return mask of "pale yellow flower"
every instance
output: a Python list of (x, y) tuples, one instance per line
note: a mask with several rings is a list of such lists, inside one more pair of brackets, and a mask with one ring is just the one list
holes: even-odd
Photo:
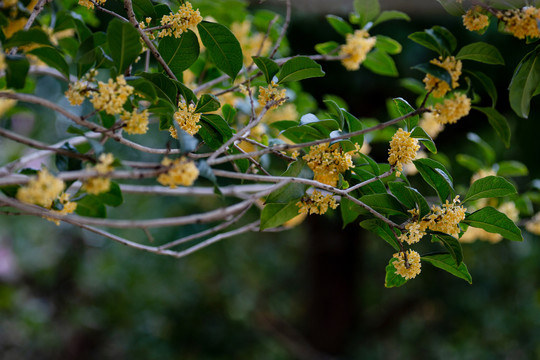
[(314, 180), (332, 186), (336, 186), (339, 179), (339, 174), (343, 173), (349, 169), (354, 167), (352, 160), (352, 155), (358, 151), (356, 150), (344, 152), (338, 143), (331, 145), (327, 143), (322, 144), (310, 147), (309, 153), (303, 156), (303, 158), (314, 173)]
[(489, 25), (489, 19), (487, 15), (483, 13), (483, 10), (481, 6), (475, 6), (471, 8), (463, 16), (463, 23), (466, 28), (470, 31), (477, 31), (481, 30), (485, 28)]
[(326, 213), (329, 208), (336, 209), (339, 205), (336, 201), (334, 197), (330, 193), (323, 195), (319, 190), (314, 190), (309, 197), (305, 197), (300, 201), (295, 204), (299, 207), (299, 214), (317, 214), (322, 215)]
[(528, 6), (521, 9), (513, 9), (505, 11), (498, 16), (506, 25), (505, 30), (521, 40), (527, 37), (536, 38), (540, 37), (540, 32), (538, 26), (538, 22), (540, 19), (540, 10), (532, 6)]
[(339, 56), (347, 56), (340, 61), (346, 69), (350, 71), (358, 70), (361, 64), (366, 58), (367, 54), (372, 50), (376, 42), (376, 37), (370, 37), (368, 32), (365, 30), (357, 30), (352, 34), (347, 34), (346, 39), (346, 43), (340, 47)]
[(97, 110), (103, 110), (110, 115), (119, 114), (123, 112), (123, 106), (135, 89), (126, 83), (124, 76), (121, 75), (116, 77), (116, 82), (109, 78), (108, 83), (99, 82), (97, 92), (92, 92), (90, 101)]
[(190, 28), (194, 28), (203, 20), (198, 9), (194, 10), (190, 2), (185, 2), (179, 9), (176, 14), (170, 13), (170, 15), (164, 15), (161, 20), (161, 25), (169, 25), (169, 27), (161, 30), (158, 34), (159, 37), (172, 36), (178, 38), (185, 32)]
[(272, 81), (266, 88), (259, 85), (259, 94), (258, 101), (261, 106), (265, 107), (268, 103), (273, 102), (268, 109), (274, 109), (283, 103), (286, 99), (286, 89), (279, 89), (277, 84)]
[(393, 258), (398, 259), (392, 263), (396, 270), (394, 273), (403, 277), (408, 280), (416, 277), (421, 271), (421, 260), (420, 256), (418, 252), (411, 250), (405, 252), (401, 252), (393, 254)]
[(37, 173), (37, 177), (33, 177), (26, 186), (23, 186), (18, 189), (16, 196), (19, 201), (31, 204), (39, 205), (46, 208), (50, 208), (53, 202), (63, 191), (65, 185), (63, 181), (50, 174), (47, 169), (42, 169)]
[(420, 148), (420, 146), (417, 139), (410, 137), (411, 133), (400, 128), (393, 136), (390, 142), (389, 156), (388, 160), (389, 164), (395, 167), (396, 171), (396, 176), (399, 176), (403, 170), (403, 166), (411, 162), (416, 158), (417, 152)]
[[(94, 3), (89, 0), (79, 0), (78, 3), (79, 5), (84, 6), (90, 9), (94, 9)], [(100, 5), (101, 5), (105, 4), (106, 0), (95, 0), (94, 2)]]
[(537, 212), (526, 224), (526, 230), (533, 234), (538, 235), (540, 235), (540, 212)]
[(458, 81), (462, 71), (462, 64), (460, 60), (456, 60), (454, 56), (449, 56), (443, 59), (442, 56), (437, 59), (433, 59), (429, 62), (445, 69), (450, 73), (451, 77), (451, 84), (449, 84), (445, 81), (431, 75), (432, 74), (427, 74), (423, 81), (425, 85), (427, 91), (432, 91), (432, 96), (439, 98), (444, 96), (450, 90), (455, 88), (459, 85)]
[(83, 183), (82, 188), (85, 191), (90, 194), (97, 195), (106, 192), (108, 192), (110, 188), (110, 179), (105, 177), (94, 177), (88, 179)]
[(124, 130), (129, 134), (144, 134), (148, 131), (149, 115), (148, 110), (144, 110), (139, 113), (136, 109), (132, 111), (134, 112), (129, 112), (125, 111), (121, 116), (121, 120), (123, 120), (125, 124)]
[[(180, 128), (189, 134), (193, 136), (198, 132), (202, 125), (198, 125), (201, 115), (200, 113), (195, 113), (195, 105), (191, 104), (188, 105), (183, 101), (178, 104), (179, 109), (173, 115), (174, 119), (178, 124)], [(171, 136), (175, 137), (177, 131), (171, 131)], [(175, 130), (173, 126), (173, 130)]]
[(167, 172), (159, 175), (156, 181), (165, 186), (170, 186), (171, 188), (175, 188), (179, 185), (184, 186), (191, 186), (199, 176), (199, 171), (193, 161), (189, 160), (184, 157), (178, 158), (174, 160), (165, 157), (161, 164), (169, 168)]
[(460, 119), (468, 115), (470, 111), (471, 107), (471, 101), (465, 94), (455, 93), (453, 98), (446, 99), (441, 103), (437, 103), (434, 108), (430, 107), (432, 114), (433, 118), (441, 124), (451, 124), (456, 123)]

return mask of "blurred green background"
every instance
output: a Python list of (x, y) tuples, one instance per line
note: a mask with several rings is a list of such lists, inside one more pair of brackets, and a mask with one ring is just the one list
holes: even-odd
[[(39, 218), (0, 216), (0, 359), (9, 359), (432, 359), (540, 359), (540, 249), (539, 238), (524, 232), (524, 243), (503, 242), (493, 245), (485, 241), (464, 245), (464, 258), (473, 277), (472, 285), (425, 264), (421, 275), (402, 288), (384, 289), (384, 269), (393, 251), (385, 242), (366, 233), (355, 222), (343, 230), (338, 211), (325, 217), (311, 216), (302, 225), (287, 232), (230, 238), (180, 260), (172, 259), (134, 250), (66, 225), (57, 226)], [(437, 139), (438, 148), (449, 160), (457, 183), (468, 183), (471, 173), (455, 163), (455, 155), (473, 149), (465, 136), (470, 130), (479, 134), (497, 150), (498, 160), (518, 159), (529, 167), (530, 176), (514, 179), (524, 192), (531, 179), (540, 177), (538, 142), (540, 103), (534, 99), (530, 119), (519, 119), (509, 111), (506, 88), (520, 57), (535, 47), (496, 32), (494, 26), (482, 36), (464, 31), (459, 18), (442, 13), (425, 16), (411, 14), (412, 21), (383, 24), (377, 32), (397, 38), (405, 48), (396, 58), (401, 75), (422, 78), (409, 67), (435, 56), (406, 38), (407, 34), (438, 24), (449, 28), (458, 38), (459, 45), (482, 40), (496, 44), (507, 61), (506, 68), (483, 66), (499, 87), (499, 109), (508, 117), (513, 129), (512, 147), (505, 149), (483, 116), (474, 114), (447, 128)], [(386, 99), (401, 96), (414, 103), (415, 96), (399, 85), (398, 79), (378, 77), (363, 69), (355, 73), (346, 72), (339, 63), (322, 63), (327, 77), (305, 81), (302, 86), (320, 102), (326, 93), (344, 97), (354, 115), (387, 119)], [(295, 13), (288, 36), (292, 53), (311, 54), (315, 43), (331, 40), (341, 41), (321, 15)], [(124, 217), (136, 217), (151, 209), (153, 216), (183, 214), (205, 205), (192, 200), (158, 197), (133, 197), (122, 207)], [(387, 143), (373, 144), (372, 155), (382, 163), (386, 159)], [(176, 228), (154, 233), (155, 239), (182, 235)], [(47, 83), (37, 83), (38, 93)]]

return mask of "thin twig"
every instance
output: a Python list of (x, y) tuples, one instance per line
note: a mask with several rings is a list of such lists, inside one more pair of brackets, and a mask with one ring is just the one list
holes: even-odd
[(129, 22), (128, 19), (127, 19), (120, 15), (103, 7), (98, 3), (94, 0), (90, 0), (94, 5), (96, 8), (97, 9), (101, 11), (119, 19), (126, 22)]
[(291, 16), (291, 0), (286, 0), (286, 14), (285, 21), (277, 41), (274, 47), (270, 53), (269, 58), (271, 59), (276, 53), (279, 48), (287, 30), (290, 22)]
[(390, 168), (390, 170), (382, 174), (369, 179), (364, 181), (349, 188), (343, 191), (349, 193), (357, 189), (367, 185), (373, 182), (380, 180), (393, 174), (394, 170)]

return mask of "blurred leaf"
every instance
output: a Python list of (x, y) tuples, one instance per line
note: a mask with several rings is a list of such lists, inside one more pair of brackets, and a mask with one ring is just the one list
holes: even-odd
[(283, 64), (281, 70), (277, 76), (280, 84), (286, 82), (298, 81), (309, 78), (317, 77), (321, 77), (325, 75), (324, 71), (322, 71), (321, 65), (307, 57), (303, 56), (294, 57)]
[(52, 47), (39, 47), (28, 52), (28, 53), (36, 56), (42, 61), (51, 67), (56, 69), (65, 76), (69, 79), (69, 67), (63, 55), (56, 49)]
[[(55, 164), (57, 169), (62, 172), (65, 171), (71, 171), (78, 170), (82, 169), (82, 161), (76, 158), (63, 155), (57, 153), (55, 156)], [(75, 154), (80, 154), (78, 150), (72, 146), (69, 142), (65, 142), (60, 148), (74, 153)]]
[(332, 52), (340, 46), (338, 42), (332, 41), (327, 41), (329, 42), (319, 43), (315, 45), (315, 49), (318, 53), (323, 54), (327, 54)]
[[(291, 183), (271, 193), (266, 199), (266, 203), (287, 203), (294, 199), (298, 199), (304, 195), (308, 185), (297, 183)], [(313, 179), (313, 171), (309, 168), (304, 160), (299, 159), (299, 160), (292, 162), (281, 176), (284, 177), (298, 177), (308, 179)]]
[(494, 163), (496, 156), (494, 149), (486, 142), (477, 135), (477, 134), (471, 132), (467, 134), (467, 139), (476, 144), (480, 151), (487, 165), (490, 166)]
[(481, 72), (477, 71), (471, 71), (465, 70), (464, 72), (469, 75), (470, 75), (479, 82), (491, 98), (492, 100), (492, 106), (495, 106), (498, 96), (497, 90), (493, 81), (490, 77)]
[(485, 207), (479, 210), (478, 210), (471, 214), (467, 215), (463, 223), (473, 227), (480, 228), (492, 233), (497, 233), (510, 240), (515, 241), (523, 241), (521, 230), (504, 214), (492, 207)]
[(393, 55), (398, 54), (402, 51), (402, 47), (400, 43), (397, 41), (389, 37), (382, 35), (377, 35), (376, 38), (376, 42), (375, 47), (380, 50)]
[(350, 24), (340, 17), (339, 16), (331, 15), (326, 15), (326, 18), (328, 22), (336, 32), (338, 32), (340, 35), (345, 36), (350, 33), (353, 33), (353, 29)]
[(464, 167), (473, 172), (480, 170), (483, 166), (482, 162), (476, 158), (466, 154), (457, 154), (456, 159), (457, 163)]
[(394, 77), (399, 75), (394, 61), (387, 53), (376, 48), (375, 50), (371, 51), (367, 54), (366, 58), (362, 64), (368, 69), (374, 73), (385, 76), (390, 76)]
[(434, 266), (444, 270), (457, 277), (465, 280), (470, 284), (472, 284), (472, 278), (464, 262), (458, 265), (452, 255), (448, 254), (437, 254), (435, 255), (426, 255), (421, 257), (421, 261), (426, 261)]
[(24, 46), (24, 45), (37, 44), (51, 46), (53, 46), (50, 41), (49, 37), (42, 29), (37, 27), (34, 27), (26, 31), (22, 30), (18, 31), (11, 36), (2, 46), (4, 49), (8, 48)]
[(77, 205), (75, 213), (81, 216), (101, 218), (105, 218), (107, 214), (106, 208), (102, 199), (95, 195), (86, 195), (77, 201)]
[(511, 130), (506, 118), (502, 115), (495, 109), (491, 107), (473, 107), (473, 109), (480, 111), (486, 115), (490, 124), (495, 130), (498, 135), (504, 143), (507, 149), (510, 145)]
[(497, 163), (498, 167), (497, 174), (499, 176), (511, 177), (512, 176), (523, 176), (528, 175), (529, 171), (526, 165), (518, 161), (514, 161), (504, 161)]
[(298, 200), (294, 200), (286, 204), (277, 203), (272, 203), (266, 204), (261, 213), (261, 220), (260, 229), (263, 230), (280, 226), (287, 221), (295, 217), (299, 214), (298, 211), (299, 207), (295, 204), (299, 201)]
[(6, 84), (8, 88), (20, 89), (24, 88), (26, 83), (26, 79), (29, 69), (30, 65), (26, 57), (18, 55), (5, 55), (6, 71)]
[(379, 15), (380, 11), (380, 7), (379, 0), (353, 0), (353, 6), (355, 11), (359, 17), (359, 24), (362, 28), (369, 22), (375, 19)]
[(384, 22), (392, 20), (401, 20), (410, 21), (410, 17), (405, 13), (400, 11), (392, 10), (388, 10), (390, 11), (382, 11), (378, 17), (376, 19), (373, 24), (373, 26), (377, 25)]
[(104, 203), (104, 204), (115, 207), (120, 206), (123, 202), (123, 196), (119, 186), (117, 182), (111, 181), (109, 191), (102, 193), (96, 196)]

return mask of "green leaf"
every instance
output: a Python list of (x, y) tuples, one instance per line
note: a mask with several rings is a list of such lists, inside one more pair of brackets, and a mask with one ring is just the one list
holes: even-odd
[(371, 194), (362, 196), (359, 200), (365, 204), (369, 206), (380, 213), (390, 215), (403, 215), (408, 216), (407, 209), (392, 195), (384, 193), (385, 194)]
[(335, 50), (340, 46), (338, 42), (332, 41), (327, 41), (329, 42), (320, 43), (315, 45), (315, 49), (318, 53), (323, 54), (327, 54), (334, 51)]
[[(384, 185), (381, 180), (377, 180), (369, 183), (363, 186), (357, 190), (359, 192), (363, 195), (371, 194), (382, 193), (386, 192), (386, 189)], [(363, 182), (367, 180), (371, 181), (374, 176), (374, 174), (356, 166), (352, 173), (352, 178), (359, 181), (352, 184), (353, 185)]]
[(477, 80), (491, 98), (492, 100), (492, 106), (495, 106), (498, 96), (497, 90), (493, 81), (490, 77), (481, 72), (477, 71), (471, 71), (465, 70), (465, 73), (472, 76), (473, 78)]
[(426, 255), (421, 257), (421, 260), (429, 263), (436, 267), (446, 271), (453, 275), (466, 281), (470, 284), (472, 284), (472, 278), (466, 266), (463, 262), (459, 265), (457, 264), (455, 259), (449, 254), (438, 254), (434, 255)]
[(150, 18), (155, 19), (157, 18), (157, 14), (151, 1), (149, 0), (133, 0), (132, 2), (134, 11), (139, 18), (143, 18), (144, 19), (147, 17), (152, 17)]
[(362, 214), (366, 214), (367, 211), (351, 200), (347, 198), (342, 198), (340, 202), (340, 206), (339, 206), (343, 224), (343, 229), (349, 224), (353, 222)]
[(395, 77), (399, 75), (399, 74), (394, 61), (387, 53), (377, 48), (367, 54), (366, 58), (362, 64), (368, 69), (374, 73), (385, 76), (390, 76)]
[(361, 222), (360, 225), (363, 228), (369, 231), (374, 233), (380, 237), (393, 247), (397, 251), (401, 251), (397, 240), (389, 225), (379, 219), (369, 219)]
[(492, 45), (482, 42), (478, 42), (469, 44), (460, 49), (460, 50), (456, 56), (456, 59), (463, 60), (471, 60), (487, 64), (500, 65), (504, 65), (504, 60), (502, 56), (496, 47)]
[(453, 181), (446, 169), (441, 163), (431, 159), (418, 159), (413, 161), (418, 171), (422, 177), (431, 187), (435, 189), (440, 199), (443, 204), (450, 196), (454, 197), (455, 191), (453, 188)]
[(476, 158), (466, 154), (457, 154), (456, 159), (457, 163), (471, 171), (474, 172), (478, 171), (480, 169), (484, 166), (482, 162)]
[(523, 176), (528, 175), (529, 171), (526, 165), (520, 162), (516, 161), (503, 161), (496, 164), (498, 165), (497, 176), (504, 176), (508, 177), (515, 176)]
[(299, 201), (298, 200), (294, 200), (286, 204), (276, 203), (272, 203), (266, 204), (261, 213), (261, 220), (260, 229), (263, 230), (280, 226), (287, 221), (295, 217), (299, 214), (298, 211), (299, 207), (295, 204)]
[(484, 159), (487, 165), (491, 166), (495, 160), (496, 155), (494, 149), (486, 142), (482, 139), (476, 134), (472, 132), (467, 134), (467, 139), (474, 143), (478, 148)]
[(417, 138), (430, 152), (435, 154), (437, 153), (437, 149), (435, 144), (432, 139), (425, 131), (422, 127), (416, 126), (411, 133), (411, 137), (413, 138)]
[(237, 111), (234, 107), (229, 104), (224, 104), (221, 109), (221, 110), (226, 122), (229, 124), (233, 124), (235, 122), (236, 118)]
[(174, 106), (171, 103), (164, 99), (159, 98), (159, 99), (147, 109), (153, 114), (166, 118), (167, 121), (166, 127), (162, 128), (161, 120), (160, 123), (160, 130), (168, 130), (171, 125), (172, 125), (173, 115), (176, 110)]
[(193, 91), (186, 86), (180, 82), (176, 81), (173, 80), (173, 82), (176, 87), (178, 92), (183, 98), (186, 102), (187, 103), (197, 103), (197, 98)]
[(100, 111), (99, 114), (100, 119), (102, 124), (105, 128), (109, 129), (114, 125), (116, 121), (116, 117), (114, 115), (110, 115), (108, 114), (104, 111)]
[[(347, 111), (342, 109), (342, 111), (349, 134), (350, 133), (362, 130), (363, 126), (360, 120), (351, 114)], [(359, 134), (361, 135), (357, 135), (350, 137), (350, 141), (354, 143), (358, 143), (361, 147), (364, 141), (364, 134)]]
[(219, 101), (215, 95), (209, 94), (203, 94), (200, 98), (195, 109), (195, 113), (203, 113), (215, 111), (219, 109), (220, 105)]
[(380, 50), (393, 55), (398, 54), (402, 51), (402, 47), (400, 43), (393, 39), (389, 37), (382, 35), (377, 35), (376, 38), (376, 42), (375, 47)]
[(118, 183), (111, 181), (109, 191), (102, 193), (96, 196), (104, 203), (104, 204), (115, 207), (120, 206), (123, 202), (123, 196), (119, 186)]
[[(266, 203), (287, 203), (294, 199), (298, 199), (304, 195), (308, 185), (297, 183), (290, 183), (270, 194), (266, 199)], [(284, 177), (296, 177), (308, 179), (313, 179), (313, 171), (309, 168), (304, 160), (299, 159), (299, 160), (292, 162), (287, 169), (281, 176)]]
[(27, 52), (38, 57), (42, 61), (48, 65), (56, 69), (65, 76), (69, 79), (69, 67), (63, 55), (56, 49), (52, 47), (40, 47)]
[(456, 262), (458, 266), (462, 263), (463, 257), (462, 247), (457, 239), (447, 234), (437, 232), (437, 233), (432, 234), (432, 242), (436, 242), (438, 241), (442, 242), (445, 247), (449, 252)]
[(483, 198), (502, 197), (512, 195), (517, 193), (515, 187), (507, 180), (502, 177), (498, 176), (489, 176), (476, 180), (471, 186), (464, 200), (462, 201), (472, 201)]
[[(393, 101), (396, 110), (400, 116), (402, 116), (406, 115), (415, 111), (415, 109), (404, 99), (400, 97), (401, 98), (394, 98)], [(407, 130), (411, 130), (412, 129), (417, 125), (419, 120), (419, 116), (417, 115), (413, 115), (415, 116), (410, 117), (405, 120), (407, 125)]]
[(243, 54), (239, 42), (229, 29), (221, 24), (204, 21), (197, 25), (202, 43), (205, 45), (210, 56), (218, 68), (233, 79), (237, 76), (243, 65)]
[(318, 140), (322, 139), (326, 136), (320, 132), (316, 129), (312, 127), (308, 126), (293, 126), (281, 132), (281, 135), (289, 139), (295, 143), (300, 143)]
[(317, 77), (321, 77), (325, 75), (324, 71), (322, 71), (321, 65), (307, 57), (303, 56), (298, 56), (291, 59), (284, 63), (278, 75), (279, 82), (280, 84), (286, 82), (297, 81), (309, 78)]
[(107, 214), (106, 208), (102, 200), (98, 196), (94, 195), (87, 195), (77, 201), (77, 205), (75, 213), (81, 216), (101, 218), (105, 218)]
[(447, 82), (451, 87), (452, 81), (452, 79), (450, 73), (445, 69), (437, 65), (430, 63), (422, 63), (411, 68), (418, 70), (431, 75), (441, 80)]
[(398, 260), (395, 258), (391, 258), (388, 264), (385, 269), (386, 273), (385, 278), (385, 288), (399, 287), (405, 284), (408, 280), (401, 276), (396, 273), (396, 270), (393, 264), (393, 262)]
[(252, 58), (257, 67), (262, 71), (265, 77), (266, 83), (269, 84), (271, 83), (272, 79), (279, 71), (279, 66), (272, 60), (268, 58), (264, 57), (252, 56)]
[(523, 118), (527, 118), (530, 110), (530, 101), (536, 89), (540, 84), (540, 46), (537, 46), (534, 50), (526, 55), (521, 61), (516, 68), (509, 87), (509, 98), (511, 107), (517, 115)]
[(199, 42), (197, 37), (194, 32), (188, 29), (187, 31), (183, 32), (180, 38), (177, 38), (173, 36), (167, 36), (161, 39), (158, 46), (158, 50), (166, 63), (177, 78), (181, 77), (183, 71), (187, 69), (196, 61), (199, 56)]
[(406, 184), (402, 182), (390, 182), (386, 185), (388, 185), (390, 191), (400, 202), (404, 204), (407, 209), (414, 209), (416, 206), (415, 198), (413, 197)]
[(25, 87), (26, 79), (29, 69), (30, 65), (26, 57), (18, 55), (5, 55), (5, 62), (7, 66), (6, 71), (6, 84), (8, 88), (21, 89)]
[(447, 29), (443, 27), (439, 26), (434, 26), (430, 29), (426, 29), (426, 33), (431, 34), (441, 44), (441, 48), (445, 50), (445, 51), (449, 53), (453, 53), (457, 46), (457, 41), (454, 35)]
[(350, 33), (353, 33), (353, 29), (350, 24), (340, 17), (339, 16), (331, 15), (327, 15), (326, 18), (328, 22), (332, 27), (337, 32), (341, 35), (345, 36)]
[(466, 218), (462, 222), (470, 226), (480, 228), (492, 233), (497, 233), (510, 240), (515, 241), (523, 241), (521, 230), (504, 214), (492, 207), (486, 207), (466, 216)]
[(421, 45), (442, 55), (441, 52), (441, 47), (439, 43), (436, 38), (435, 38), (431, 35), (423, 31), (419, 32), (416, 32), (409, 35), (408, 38), (417, 43)]
[(213, 149), (217, 149), (226, 141), (231, 138), (233, 134), (232, 130), (225, 120), (220, 116), (216, 114), (202, 114), (200, 122), (201, 127), (199, 130), (198, 134), (207, 145)]
[(160, 99), (164, 99), (168, 101), (175, 106), (177, 106), (177, 99), (176, 101), (178, 90), (176, 85), (173, 81), (163, 74), (159, 73), (140, 73), (138, 75), (145, 79), (149, 80), (153, 85)]
[(109, 24), (107, 31), (107, 37), (110, 53), (119, 74), (124, 73), (127, 68), (131, 65), (140, 54), (142, 50), (142, 48), (138, 32), (129, 22), (124, 22), (114, 18)]
[(384, 22), (392, 20), (401, 20), (410, 21), (410, 17), (406, 14), (400, 11), (392, 10), (388, 11), (384, 11), (380, 13), (380, 14), (373, 23), (373, 26), (377, 25)]
[(369, 22), (375, 19), (379, 15), (380, 11), (380, 7), (379, 0), (354, 0), (353, 5), (355, 11), (359, 16), (359, 20), (360, 20), (359, 24), (362, 28)]
[[(63, 155), (57, 153), (55, 156), (55, 164), (58, 171), (71, 171), (78, 170), (82, 169), (82, 161), (76, 158)], [(69, 142), (65, 142), (60, 148), (74, 153), (75, 154), (80, 154), (78, 150), (72, 146)]]
[(322, 100), (330, 111), (330, 115), (335, 115), (337, 121), (338, 121), (340, 130), (341, 129), (343, 129), (345, 124), (345, 120), (343, 112), (343, 110), (335, 101), (329, 99), (325, 100)]
[(134, 77), (126, 79), (128, 84), (133, 87), (136, 94), (143, 97), (152, 102), (154, 102), (157, 98), (157, 94), (156, 90), (151, 82), (147, 80), (140, 77)]
[(38, 44), (50, 46), (53, 46), (50, 41), (49, 37), (40, 27), (34, 27), (26, 31), (22, 30), (18, 31), (15, 33), (2, 45), (4, 49), (9, 48), (23, 46), (23, 45)]
[(98, 47), (106, 43), (107, 37), (105, 33), (101, 32), (96, 32), (82, 41), (78, 49), (76, 54), (75, 61), (78, 64), (93, 64), (96, 60), (97, 53), (96, 50)]

